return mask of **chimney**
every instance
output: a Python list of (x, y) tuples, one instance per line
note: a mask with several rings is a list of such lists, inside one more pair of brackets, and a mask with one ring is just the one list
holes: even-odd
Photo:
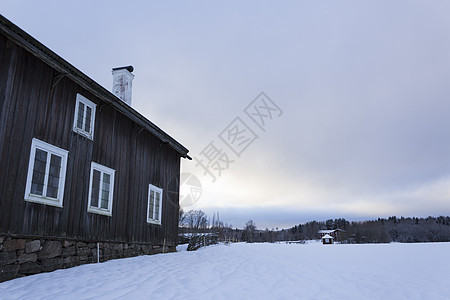
[(118, 67), (112, 69), (113, 81), (113, 94), (131, 106), (132, 94), (132, 82), (135, 76), (131, 73), (135, 69), (131, 66), (126, 66), (124, 67)]

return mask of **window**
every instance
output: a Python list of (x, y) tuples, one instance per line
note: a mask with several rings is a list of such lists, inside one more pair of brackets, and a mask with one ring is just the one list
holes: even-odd
[(95, 118), (96, 104), (92, 102), (83, 96), (77, 93), (76, 99), (76, 103), (74, 121), (73, 130), (78, 133), (90, 139), (93, 139)]
[(27, 201), (40, 203), (60, 207), (63, 205), (63, 199), (65, 179), (67, 163), (68, 151), (62, 149), (34, 138), (33, 137), (31, 148), (28, 172), (25, 191), (25, 200)]
[(147, 220), (148, 223), (159, 224), (160, 226), (161, 222), (162, 199), (162, 197), (163, 190), (162, 189), (150, 184), (149, 187), (148, 201)]
[(99, 164), (93, 162), (91, 163), (90, 182), (89, 193), (88, 208), (88, 212), (91, 212), (111, 216), (112, 214), (113, 191), (114, 189), (114, 178), (115, 170), (109, 168)]

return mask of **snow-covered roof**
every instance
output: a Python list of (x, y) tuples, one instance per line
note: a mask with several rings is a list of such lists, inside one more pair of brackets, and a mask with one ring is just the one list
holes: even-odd
[(336, 231), (345, 232), (345, 230), (339, 229), (334, 229), (332, 230), (319, 230), (318, 232), (319, 234), (324, 233), (326, 234), (335, 232)]
[(318, 234), (319, 233), (323, 233), (327, 234), (332, 233), (337, 230), (319, 230)]
[(326, 234), (321, 238), (324, 239), (333, 239), (333, 237), (328, 234)]

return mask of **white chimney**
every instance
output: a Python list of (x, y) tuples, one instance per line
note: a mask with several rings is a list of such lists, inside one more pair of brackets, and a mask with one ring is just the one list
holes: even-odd
[(113, 82), (113, 94), (131, 106), (132, 94), (132, 82), (135, 76), (131, 73), (135, 69), (131, 66), (127, 66), (125, 67), (112, 68)]

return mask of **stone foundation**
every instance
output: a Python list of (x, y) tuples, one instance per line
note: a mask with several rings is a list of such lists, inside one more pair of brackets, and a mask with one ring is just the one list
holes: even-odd
[(103, 243), (99, 243), (99, 260), (97, 257), (97, 243), (61, 239), (60, 240), (40, 238), (40, 239), (0, 236), (0, 282), (28, 275), (44, 272), (50, 272), (57, 269), (68, 268), (83, 264), (101, 262), (113, 259), (131, 257), (141, 255), (147, 255), (165, 252), (172, 252), (176, 251), (175, 246), (167, 246), (147, 244), (121, 243), (107, 242)]

